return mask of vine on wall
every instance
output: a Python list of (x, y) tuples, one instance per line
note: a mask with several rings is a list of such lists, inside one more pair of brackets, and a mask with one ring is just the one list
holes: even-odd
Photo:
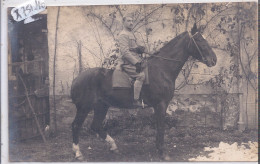
[[(257, 73), (256, 69), (257, 51), (256, 39), (257, 20), (256, 16), (257, 6), (255, 3), (223, 3), (197, 4), (180, 4), (146, 5), (116, 5), (107, 7), (93, 6), (80, 8), (83, 16), (86, 21), (90, 31), (89, 32), (93, 34), (95, 39), (90, 42), (95, 43), (97, 47), (93, 48), (84, 43), (81, 44), (81, 53), (82, 57), (79, 61), (79, 56), (71, 56), (72, 60), (75, 64), (73, 76), (75, 78), (80, 71), (79, 69), (83, 70), (93, 66), (89, 62), (85, 56), (87, 54), (92, 56), (94, 60), (95, 66), (109, 68), (113, 69), (117, 63), (117, 59), (119, 55), (119, 47), (117, 43), (117, 38), (118, 34), (122, 29), (122, 19), (125, 14), (129, 13), (133, 13), (135, 22), (134, 27), (134, 31), (141, 41), (151, 52), (155, 52), (165, 45), (169, 41), (182, 32), (189, 30), (196, 21), (200, 31), (213, 48), (218, 51), (217, 58), (226, 58), (230, 59), (230, 63), (226, 66), (220, 67), (218, 73), (212, 74), (209, 80), (199, 81), (194, 80), (192, 70), (199, 69), (199, 64), (193, 60), (189, 60), (185, 65), (178, 78), (179, 82), (175, 89), (179, 90), (189, 85), (203, 85), (210, 86), (214, 92), (218, 92), (218, 94), (225, 95), (235, 90), (233, 86), (238, 86), (235, 92), (239, 92), (241, 82), (245, 82), (247, 90), (252, 88), (256, 93), (257, 89)], [(80, 38), (74, 38), (73, 45), (77, 50), (77, 42)], [(111, 38), (110, 43), (104, 42), (104, 37)], [(225, 96), (222, 96), (223, 100), (223, 106), (227, 106), (224, 101)], [(166, 31), (163, 36), (162, 31)], [(68, 83), (62, 82), (63, 85)]]

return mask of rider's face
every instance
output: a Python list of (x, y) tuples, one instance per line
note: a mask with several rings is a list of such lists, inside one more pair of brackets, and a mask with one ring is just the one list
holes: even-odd
[(133, 19), (130, 17), (126, 17), (124, 21), (124, 27), (125, 27), (130, 30), (132, 30), (133, 26)]

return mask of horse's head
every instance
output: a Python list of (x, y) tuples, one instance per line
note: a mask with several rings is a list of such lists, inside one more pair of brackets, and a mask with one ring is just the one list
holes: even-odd
[(205, 64), (209, 67), (215, 66), (217, 61), (217, 59), (216, 55), (213, 51), (211, 47), (198, 30), (196, 24), (197, 23), (195, 23), (191, 31), (192, 37), (191, 35), (190, 39), (191, 37), (190, 42), (188, 46), (189, 51), (194, 58)]

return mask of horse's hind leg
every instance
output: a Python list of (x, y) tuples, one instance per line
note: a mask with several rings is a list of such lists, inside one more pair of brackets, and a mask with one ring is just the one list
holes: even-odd
[(87, 116), (90, 111), (90, 110), (82, 108), (82, 107), (77, 105), (77, 112), (74, 120), (72, 124), (72, 128), (73, 144), (73, 151), (75, 154), (75, 158), (79, 160), (83, 160), (83, 156), (81, 152), (80, 151), (79, 146), (78, 142), (79, 144), (79, 133), (82, 126)]
[(95, 104), (94, 107), (94, 116), (93, 121), (91, 127), (91, 129), (97, 133), (99, 137), (103, 139), (107, 142), (108, 142), (110, 146), (110, 150), (117, 152), (118, 152), (117, 145), (115, 143), (114, 139), (109, 135), (107, 133), (104, 129), (103, 124), (103, 122), (106, 116), (109, 106), (108, 106), (104, 103), (100, 102), (102, 103)]

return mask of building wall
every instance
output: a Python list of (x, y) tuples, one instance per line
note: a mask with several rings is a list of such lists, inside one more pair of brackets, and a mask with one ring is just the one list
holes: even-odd
[[(256, 91), (247, 85), (247, 80), (241, 79), (234, 77), (234, 72), (230, 69), (235, 65), (239, 65), (238, 55), (230, 55), (230, 50), (223, 50), (227, 45), (229, 37), (234, 37), (232, 33), (227, 34), (223, 34), (223, 31), (214, 31), (223, 18), (220, 16), (215, 16), (214, 8), (222, 4), (209, 4), (203, 7), (203, 13), (194, 12), (189, 15), (189, 9), (184, 9), (192, 6), (191, 5), (165, 5), (161, 9), (159, 5), (144, 5), (140, 6), (129, 5), (119, 6), (123, 15), (130, 12), (141, 13), (144, 15), (152, 12), (152, 17), (140, 23), (136, 34), (150, 50), (159, 49), (165, 42), (170, 40), (182, 32), (191, 29), (194, 21), (191, 17), (192, 14), (199, 18), (201, 14), (204, 18), (199, 21), (198, 26), (208, 25), (203, 34), (211, 45), (218, 58), (217, 66), (210, 68), (201, 63), (195, 62), (188, 77), (188, 85), (184, 85), (184, 77), (182, 73), (178, 76), (176, 87), (178, 90), (175, 92), (180, 95), (198, 95), (205, 94), (209, 96), (216, 94), (221, 97), (221, 89), (237, 98), (233, 99), (237, 105), (236, 111), (240, 111), (242, 116), (237, 115), (233, 116), (233, 120), (239, 119), (243, 122), (248, 122), (249, 128), (256, 128), (256, 119), (257, 105)], [(72, 80), (76, 77), (79, 71), (78, 52), (78, 44), (80, 40), (82, 44), (81, 50), (83, 67), (85, 69), (100, 66), (105, 59), (114, 54), (117, 35), (122, 28), (122, 18), (116, 7), (102, 6), (93, 6), (91, 7), (60, 7), (60, 14), (58, 20), (58, 26), (55, 73), (56, 79), (55, 88), (56, 86), (55, 94), (60, 95), (69, 95)], [(50, 92), (52, 95), (53, 73), (53, 67), (55, 43), (55, 35), (58, 7), (48, 7), (48, 33), (49, 55)], [(256, 49), (257, 45), (256, 30), (249, 30), (248, 35), (253, 36), (253, 44), (246, 50)], [(217, 77), (221, 75), (225, 82), (218, 87), (210, 85), (209, 81), (215, 85), (217, 84)], [(254, 75), (257, 74), (257, 59), (251, 63), (251, 69)], [(240, 50), (242, 61), (246, 66), (248, 62), (246, 60), (247, 54), (244, 50)], [(231, 15), (236, 15), (236, 9), (223, 13), (224, 16)], [(239, 67), (240, 75), (244, 76), (241, 66)], [(200, 11), (195, 5), (192, 11)], [(189, 62), (183, 67), (186, 68), (193, 63)], [(108, 27), (103, 24), (111, 25), (113, 20), (113, 26)], [(186, 19), (182, 20), (182, 16), (186, 18), (190, 16), (188, 20)], [(203, 109), (200, 105), (196, 109)], [(212, 21), (213, 16), (217, 19)], [(235, 26), (234, 30), (240, 27)], [(249, 4), (250, 8), (254, 4)], [(215, 93), (218, 88), (218, 93)]]

